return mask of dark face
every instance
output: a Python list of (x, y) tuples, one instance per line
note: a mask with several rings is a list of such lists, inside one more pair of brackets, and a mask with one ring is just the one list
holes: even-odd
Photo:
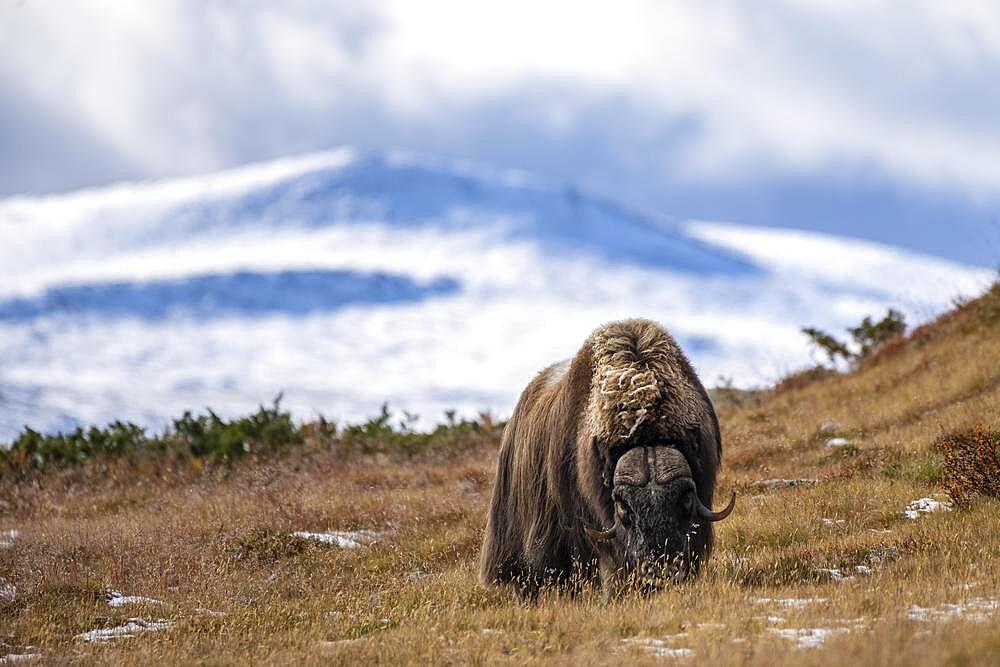
[(700, 524), (696, 513), (695, 486), (689, 476), (676, 478), (664, 484), (649, 484), (642, 486), (626, 484), (615, 485), (613, 495), (616, 517), (621, 526), (617, 539), (623, 552), (622, 568), (636, 578), (638, 583), (659, 587), (668, 581), (679, 582), (687, 578), (695, 569), (692, 541)]
[(668, 581), (679, 582), (696, 573), (707, 550), (710, 537), (709, 522), (725, 519), (735, 506), (735, 493), (726, 509), (715, 513), (700, 502), (690, 468), (684, 456), (671, 446), (633, 447), (622, 454), (616, 462), (611, 497), (613, 503), (614, 523), (608, 530), (587, 530), (592, 539), (604, 544), (605, 553), (610, 554), (617, 566), (634, 583), (644, 587), (659, 588)]

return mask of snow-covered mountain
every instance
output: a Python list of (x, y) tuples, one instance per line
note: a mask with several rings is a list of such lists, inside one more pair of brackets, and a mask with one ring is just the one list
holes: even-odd
[(681, 342), (708, 384), (722, 375), (744, 385), (767, 381), (810, 361), (810, 350), (798, 327), (808, 323), (836, 330), (895, 305), (916, 322), (931, 317), (957, 296), (974, 294), (989, 284), (992, 272), (870, 243), (799, 232), (702, 222), (671, 223), (526, 174), (405, 154), (361, 154), (346, 149), (248, 167), (201, 178), (123, 185), (56, 196), (0, 200), (0, 440), (7, 440), (24, 425), (48, 431), (121, 418), (156, 426), (186, 410), (211, 406), (222, 414), (240, 414), (284, 391), (285, 403), (301, 419), (318, 414), (354, 420), (375, 414), (382, 403), (421, 414), (427, 427), (445, 411), (509, 413), (519, 389), (545, 364), (573, 354), (590, 330), (607, 320), (642, 315), (663, 322)]

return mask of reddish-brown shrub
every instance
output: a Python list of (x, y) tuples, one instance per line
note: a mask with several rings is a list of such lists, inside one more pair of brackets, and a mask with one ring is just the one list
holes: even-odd
[(957, 505), (967, 504), (976, 494), (1000, 498), (1000, 432), (990, 432), (980, 425), (972, 431), (958, 432), (945, 437), (938, 442), (944, 456), (945, 475), (944, 488)]

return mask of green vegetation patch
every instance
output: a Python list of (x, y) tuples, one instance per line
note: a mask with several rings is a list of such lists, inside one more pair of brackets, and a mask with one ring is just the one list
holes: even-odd
[(149, 436), (144, 428), (130, 422), (116, 421), (104, 427), (78, 428), (69, 434), (44, 435), (28, 427), (14, 442), (9, 449), (0, 448), (0, 473), (24, 474), (28, 472), (62, 468), (101, 458), (113, 458), (143, 454), (171, 454), (196, 461), (229, 461), (255, 451), (273, 451), (302, 442), (302, 435), (293, 422), (289, 413), (280, 409), (280, 395), (270, 407), (261, 406), (255, 414), (230, 420), (223, 419), (209, 409), (206, 415), (194, 416), (190, 411), (177, 419), (160, 436)]
[(821, 330), (813, 327), (805, 327), (801, 329), (815, 347), (824, 352), (831, 362), (836, 362), (839, 357), (851, 363), (863, 359), (885, 343), (904, 334), (907, 327), (904, 316), (898, 311), (890, 308), (885, 317), (876, 322), (870, 316), (866, 316), (858, 326), (847, 328), (853, 342), (853, 349), (848, 344)]
[(944, 475), (944, 464), (939, 453), (932, 451), (925, 454), (913, 455), (904, 455), (897, 453), (890, 454), (889, 459), (882, 467), (882, 477), (893, 480), (908, 480), (926, 484), (935, 484), (940, 483)]
[(253, 414), (233, 419), (224, 419), (209, 408), (204, 415), (189, 412), (171, 422), (161, 435), (150, 435), (144, 428), (133, 423), (117, 421), (102, 427), (79, 428), (69, 433), (46, 435), (29, 428), (17, 437), (9, 448), (0, 447), (0, 476), (52, 471), (97, 461), (124, 460), (129, 461), (148, 460), (152, 457), (183, 462), (198, 472), (205, 463), (228, 464), (250, 455), (268, 454), (303, 445), (344, 456), (378, 454), (398, 455), (408, 457), (443, 452), (453, 453), (488, 443), (498, 445), (503, 426), (484, 414), (475, 420), (456, 419), (454, 411), (445, 412), (446, 421), (426, 432), (415, 429), (417, 416), (404, 412), (402, 418), (395, 419), (385, 404), (378, 416), (360, 424), (343, 427), (321, 417), (315, 422), (297, 425), (288, 412), (280, 408), (280, 394), (270, 407), (262, 406)]
[(502, 429), (502, 424), (495, 424), (488, 415), (482, 414), (478, 420), (456, 419), (454, 411), (445, 412), (446, 423), (437, 425), (432, 431), (422, 432), (415, 429), (416, 416), (405, 412), (399, 422), (394, 422), (387, 404), (383, 404), (379, 415), (362, 424), (348, 426), (339, 434), (334, 433), (341, 452), (366, 454), (383, 453), (399, 453), (407, 455), (444, 451), (458, 451), (482, 443), (483, 439), (497, 437)]

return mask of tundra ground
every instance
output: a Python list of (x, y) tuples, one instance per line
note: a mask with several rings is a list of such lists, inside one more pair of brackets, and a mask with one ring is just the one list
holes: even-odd
[[(573, 597), (550, 592), (536, 603), (524, 603), (508, 590), (482, 587), (475, 578), (500, 429), (486, 424), (453, 448), (415, 453), (341, 451), (320, 429), (306, 428), (306, 444), (269, 456), (205, 468), (176, 461), (102, 462), (0, 480), (0, 655), (35, 653), (34, 663), (208, 664), (445, 663), (638, 663), (959, 665), (1000, 663), (1000, 500), (975, 496), (967, 506), (945, 510), (943, 457), (936, 442), (951, 431), (1000, 427), (1000, 289), (887, 346), (850, 374), (803, 374), (761, 393), (725, 392), (717, 398), (725, 446), (717, 499), (740, 494), (733, 516), (717, 525), (717, 547), (701, 578), (648, 597), (605, 601), (597, 591)], [(805, 480), (795, 485), (765, 480)]]

